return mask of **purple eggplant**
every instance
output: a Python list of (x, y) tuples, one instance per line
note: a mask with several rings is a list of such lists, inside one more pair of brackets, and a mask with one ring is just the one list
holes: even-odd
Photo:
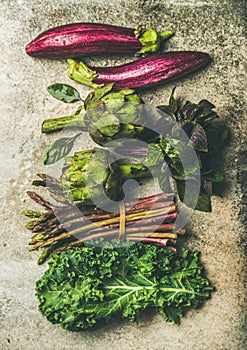
[(143, 29), (139, 27), (135, 29), (104, 24), (88, 23), (73, 23), (49, 29), (39, 35), (26, 46), (26, 53), (31, 56), (35, 57), (52, 58), (62, 58), (91, 56), (105, 54), (127, 54), (136, 53), (143, 55), (149, 52), (154, 52), (159, 49), (161, 41), (165, 40), (174, 34), (170, 31), (159, 33), (152, 29)]
[(206, 53), (202, 52), (182, 51), (176, 52), (168, 52), (159, 54), (155, 54), (135, 61), (127, 64), (115, 67), (89, 67), (83, 62), (77, 62), (72, 59), (68, 59), (69, 69), (69, 77), (76, 81), (88, 86), (95, 88), (98, 86), (113, 83), (116, 88), (141, 88), (173, 80), (193, 72), (207, 64), (210, 60), (210, 56)]

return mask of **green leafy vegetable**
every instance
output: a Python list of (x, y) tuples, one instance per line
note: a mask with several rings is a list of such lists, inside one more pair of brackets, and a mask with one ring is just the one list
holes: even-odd
[(198, 124), (196, 124), (192, 133), (190, 137), (190, 140), (192, 145), (196, 151), (206, 152), (208, 151), (207, 138), (206, 134), (202, 126)]
[[(174, 97), (175, 88), (173, 88), (169, 101), (169, 105), (162, 105), (157, 108), (170, 115), (177, 123), (172, 130), (172, 139), (165, 138), (158, 141), (164, 152), (165, 158), (170, 168), (172, 175), (175, 180), (179, 197), (186, 205), (194, 208), (194, 199), (199, 197), (195, 209), (207, 212), (211, 211), (211, 200), (210, 196), (214, 194), (215, 185), (223, 181), (225, 175), (218, 171), (222, 152), (227, 144), (229, 139), (229, 128), (222, 122), (215, 121), (218, 117), (217, 113), (213, 110), (215, 106), (207, 100), (202, 100), (197, 104), (187, 101), (183, 104)], [(201, 189), (198, 197), (198, 189), (193, 178), (190, 183), (187, 179), (186, 185), (190, 186), (190, 192), (186, 198), (186, 202), (184, 201), (185, 193), (185, 176), (192, 174), (199, 170), (191, 164), (188, 156), (188, 162), (185, 154), (190, 154), (188, 146), (192, 146), (195, 151), (200, 165), (201, 185)], [(189, 139), (189, 144), (185, 145), (183, 141), (184, 133), (181, 133), (181, 127)], [(162, 191), (165, 183), (159, 176), (159, 181)], [(184, 170), (180, 161), (183, 154), (183, 165), (186, 165), (187, 171)], [(176, 148), (172, 147), (174, 142), (176, 142)]]
[(79, 92), (73, 87), (69, 85), (60, 83), (55, 83), (57, 84), (50, 85), (47, 89), (50, 94), (55, 98), (63, 102), (68, 103), (73, 103), (79, 101), (81, 101), (81, 98)]
[(214, 183), (218, 183), (222, 181), (223, 181), (224, 177), (224, 176), (221, 172), (211, 171), (209, 172), (202, 175), (202, 176), (204, 180), (210, 181)]
[(82, 134), (77, 134), (76, 136), (63, 138), (57, 140), (52, 144), (49, 147), (45, 154), (44, 161), (44, 165), (49, 165), (54, 163), (66, 156), (72, 149), (74, 144), (75, 139)]
[(179, 323), (181, 317), (191, 308), (199, 308), (209, 296), (213, 288), (208, 280), (203, 275), (203, 267), (199, 259), (199, 252), (194, 252), (183, 249), (179, 255), (160, 247), (153, 245), (119, 243), (115, 240), (114, 245), (103, 241), (99, 242), (102, 246), (95, 246), (93, 241), (87, 243), (82, 247), (70, 250), (60, 255), (55, 255), (49, 264), (49, 268), (36, 285), (36, 295), (39, 300), (39, 309), (44, 316), (53, 323), (60, 323), (63, 328), (74, 331), (85, 330), (91, 327), (113, 319), (116, 315), (129, 318), (132, 322), (138, 321), (140, 310), (144, 310), (149, 307), (155, 307), (168, 323)]

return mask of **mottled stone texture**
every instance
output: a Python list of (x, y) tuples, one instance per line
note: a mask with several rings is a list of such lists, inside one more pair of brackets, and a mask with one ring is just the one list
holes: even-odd
[[(79, 350), (121, 350), (165, 350), (169, 349), (184, 350), (246, 350), (245, 325), (246, 308), (245, 297), (245, 264), (244, 249), (246, 242), (246, 153), (246, 123), (244, 92), (246, 88), (244, 64), (245, 45), (244, 32), (244, 1), (189, 1), (171, 0), (167, 1), (81, 0), (43, 0), (1, 0), (0, 5), (0, 67), (1, 75), (0, 86), (1, 102), (0, 106), (1, 162), (1, 213), (0, 278), (0, 348), (18, 350), (40, 349), (47, 350), (68, 349)], [(213, 198), (213, 212), (209, 214), (195, 212), (189, 223), (189, 232), (185, 244), (192, 248), (201, 250), (208, 276), (216, 288), (210, 301), (200, 310), (189, 312), (179, 326), (167, 325), (161, 317), (146, 315), (138, 326), (123, 322), (92, 331), (74, 334), (63, 330), (57, 325), (52, 325), (38, 313), (34, 291), (35, 283), (47, 266), (36, 266), (37, 253), (28, 253), (29, 234), (25, 228), (26, 219), (20, 214), (22, 210), (33, 205), (26, 194), (36, 173), (45, 171), (42, 165), (43, 153), (48, 144), (58, 136), (41, 136), (40, 126), (44, 117), (54, 117), (68, 114), (74, 108), (55, 101), (46, 92), (47, 85), (56, 82), (70, 83), (66, 73), (66, 61), (39, 60), (28, 57), (24, 51), (25, 45), (41, 31), (53, 26), (78, 21), (94, 21), (134, 27), (140, 23), (160, 29), (172, 29), (177, 33), (166, 46), (169, 50), (202, 50), (210, 53), (214, 62), (206, 69), (177, 83), (177, 95), (196, 102), (205, 97), (216, 104), (218, 112), (232, 130), (231, 144), (225, 155), (225, 169), (228, 181), (223, 198)], [(166, 101), (174, 84), (169, 84), (143, 93), (143, 99), (154, 106)], [(107, 57), (85, 61), (102, 65), (124, 62), (131, 59), (118, 57), (114, 60)], [(89, 90), (81, 86), (77, 86), (84, 97)], [(85, 136), (85, 148), (91, 145), (89, 138)]]

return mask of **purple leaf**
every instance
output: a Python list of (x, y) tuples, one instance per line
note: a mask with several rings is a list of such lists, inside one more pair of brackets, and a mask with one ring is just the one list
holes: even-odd
[(194, 129), (191, 135), (190, 140), (191, 143), (195, 150), (203, 152), (208, 152), (208, 148), (207, 137), (203, 127), (198, 124), (196, 124)]

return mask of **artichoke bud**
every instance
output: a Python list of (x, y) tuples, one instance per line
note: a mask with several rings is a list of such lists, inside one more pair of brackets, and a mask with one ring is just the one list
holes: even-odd
[(92, 204), (90, 199), (98, 196), (104, 189), (105, 184), (107, 181), (109, 175), (108, 160), (108, 152), (102, 149), (95, 148), (92, 150), (88, 150), (75, 153), (73, 157), (70, 157), (69, 162), (69, 166), (65, 167), (64, 168), (61, 178), (64, 190), (68, 197), (72, 198), (75, 204), (83, 203), (86, 204)]
[(82, 187), (74, 188), (70, 188), (68, 194), (75, 204), (79, 204), (83, 202), (90, 202), (90, 198), (87, 190), (83, 185)]
[(124, 89), (117, 91), (113, 91), (113, 84), (109, 84), (109, 85), (95, 89), (95, 91), (88, 96), (85, 103), (86, 110), (85, 121), (91, 136), (96, 143), (103, 145), (111, 141), (123, 138), (139, 138), (139, 135), (144, 129), (142, 121), (142, 106), (143, 102), (133, 89)]
[(66, 179), (74, 184), (74, 186), (77, 186), (81, 184), (85, 183), (86, 178), (85, 176), (85, 172), (80, 170), (72, 172), (67, 172), (66, 177)]
[[(67, 196), (73, 200), (75, 204), (93, 205), (92, 204), (98, 205), (105, 203), (107, 195), (112, 200), (117, 200), (121, 198), (123, 194), (122, 186), (126, 180), (131, 178), (136, 179), (145, 177), (150, 175), (145, 166), (138, 164), (126, 164), (121, 160), (113, 161), (112, 162), (111, 153), (104, 149), (94, 148), (93, 150), (78, 152), (72, 157), (70, 157), (70, 165), (64, 168), (61, 178), (62, 185)], [(81, 163), (79, 168), (76, 167), (77, 163)], [(84, 167), (81, 166), (83, 161)]]

